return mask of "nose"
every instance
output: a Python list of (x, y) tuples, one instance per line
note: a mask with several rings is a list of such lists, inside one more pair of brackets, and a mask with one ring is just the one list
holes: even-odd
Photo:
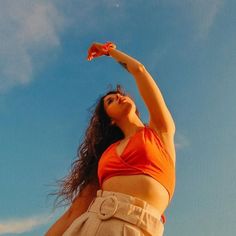
[(119, 104), (120, 102), (120, 100), (123, 96), (119, 94), (118, 93), (116, 97), (118, 102)]

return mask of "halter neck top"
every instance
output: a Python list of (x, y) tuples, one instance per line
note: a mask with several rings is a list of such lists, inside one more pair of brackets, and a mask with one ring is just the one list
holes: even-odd
[(164, 186), (167, 190), (171, 199), (173, 195), (175, 187), (175, 168), (174, 163), (170, 155), (165, 148), (161, 140), (153, 129), (148, 126), (144, 126), (139, 130), (132, 136), (130, 138), (126, 146), (121, 155), (117, 155), (116, 148), (120, 141), (120, 140), (110, 145), (103, 153), (99, 161), (98, 166), (98, 176), (100, 187), (103, 182), (113, 176), (128, 175), (146, 174), (152, 177)]

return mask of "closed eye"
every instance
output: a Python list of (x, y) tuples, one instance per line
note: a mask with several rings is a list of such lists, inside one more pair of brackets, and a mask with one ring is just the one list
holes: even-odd
[(107, 104), (109, 104), (114, 100), (111, 98), (109, 98), (107, 102)]

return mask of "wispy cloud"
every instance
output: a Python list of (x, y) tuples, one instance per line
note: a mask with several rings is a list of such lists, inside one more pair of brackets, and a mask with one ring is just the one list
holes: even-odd
[(173, 0), (165, 0), (164, 3), (181, 9), (181, 12), (189, 22), (188, 23), (192, 24), (193, 30), (193, 31), (198, 39), (205, 39), (208, 35), (212, 27), (213, 26), (217, 16), (224, 4), (224, 0), (183, 0), (179, 1)]
[(216, 19), (217, 15), (222, 7), (224, 3), (224, 0), (199, 0), (197, 1), (191, 1), (191, 3), (193, 10), (193, 17), (195, 17), (196, 24), (198, 32), (198, 37), (203, 39), (207, 37), (208, 34)]
[(11, 233), (12, 234), (18, 234), (26, 232), (29, 232), (38, 227), (42, 225), (47, 224), (52, 217), (53, 216), (48, 216), (42, 215), (40, 216), (35, 216), (27, 218), (21, 219), (15, 219), (3, 220), (5, 221), (0, 220), (0, 235), (5, 234)]
[(190, 141), (186, 136), (179, 132), (177, 132), (175, 136), (175, 146), (177, 150), (183, 149), (189, 146), (190, 146)]
[(49, 1), (39, 1), (23, 0), (21, 1), (15, 0), (9, 1), (2, 1), (0, 11), (0, 88), (0, 92), (3, 92), (19, 84), (27, 84), (33, 79), (34, 65), (34, 59), (38, 57), (43, 50), (58, 47), (60, 44), (59, 32), (63, 29), (65, 20), (53, 3)]

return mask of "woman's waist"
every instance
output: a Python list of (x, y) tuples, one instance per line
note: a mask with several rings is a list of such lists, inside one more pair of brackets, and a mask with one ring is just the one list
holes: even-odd
[(130, 195), (141, 199), (145, 201), (149, 204), (156, 208), (162, 215), (163, 213), (167, 207), (169, 202), (169, 196), (168, 192), (163, 185), (162, 185), (156, 180), (150, 176), (144, 175), (145, 174), (140, 174), (138, 175), (116, 176), (111, 177), (103, 182), (102, 186), (102, 190), (107, 191), (111, 191), (118, 192)]
[(165, 221), (163, 217), (157, 209), (149, 204), (145, 201), (139, 198), (128, 195), (123, 193), (111, 191), (99, 190), (97, 192), (97, 197), (93, 200), (88, 208), (87, 212), (89, 213), (96, 214), (96, 218), (103, 220), (107, 220), (113, 218), (127, 222), (137, 226), (139, 228), (148, 233), (148, 235), (156, 235), (158, 231), (160, 233), (157, 235), (162, 235), (164, 229), (164, 225)]

